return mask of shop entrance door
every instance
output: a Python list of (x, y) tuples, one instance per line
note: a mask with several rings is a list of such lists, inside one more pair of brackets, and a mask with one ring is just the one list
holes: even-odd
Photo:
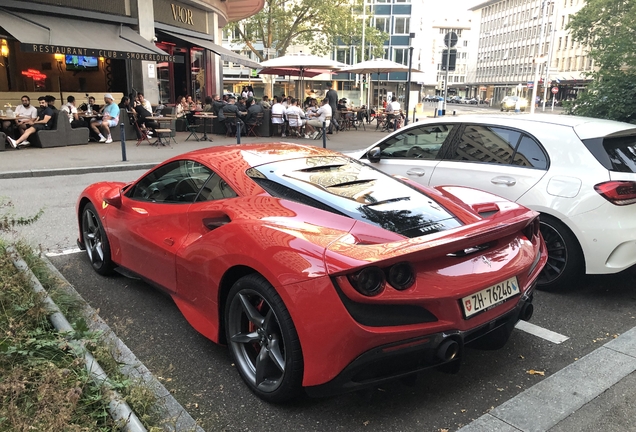
[(159, 102), (164, 104), (169, 103), (175, 103), (177, 96), (186, 96), (190, 87), (190, 55), (189, 57), (190, 47), (177, 46), (170, 42), (161, 41), (155, 45), (171, 55), (184, 57), (183, 63), (176, 63), (162, 62), (157, 64), (157, 74), (159, 90)]

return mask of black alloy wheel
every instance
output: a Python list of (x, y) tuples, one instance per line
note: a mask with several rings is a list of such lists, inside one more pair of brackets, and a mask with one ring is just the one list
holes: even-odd
[(98, 274), (107, 275), (111, 273), (114, 267), (111, 257), (109, 243), (98, 214), (93, 204), (89, 203), (83, 208), (81, 223), (83, 241), (88, 258), (93, 268)]
[(299, 339), (290, 315), (282, 300), (273, 287), (260, 275), (254, 274), (243, 277), (234, 284), (228, 296), (225, 311), (225, 321), (226, 335), (230, 351), (241, 377), (255, 394), (265, 401), (277, 403), (286, 401), (298, 395), (302, 389), (303, 361)]
[(584, 273), (584, 257), (580, 246), (574, 234), (561, 222), (555, 218), (541, 213), (540, 220), (540, 230), (547, 247), (548, 255), (548, 259), (546, 264), (538, 278), (538, 288), (547, 291), (555, 291), (562, 290), (574, 287)]

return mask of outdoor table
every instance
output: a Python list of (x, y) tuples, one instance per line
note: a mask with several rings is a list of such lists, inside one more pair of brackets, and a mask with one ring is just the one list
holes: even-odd
[(202, 141), (212, 141), (212, 138), (208, 137), (206, 128), (208, 119), (213, 119), (218, 117), (212, 114), (208, 114), (198, 113), (200, 114), (195, 114), (194, 117), (198, 118), (202, 118), (203, 120), (204, 131), (202, 137), (199, 139)]

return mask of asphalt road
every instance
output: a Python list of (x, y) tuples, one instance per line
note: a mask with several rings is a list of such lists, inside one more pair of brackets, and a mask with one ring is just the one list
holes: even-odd
[[(56, 266), (155, 375), (160, 377), (179, 402), (208, 430), (249, 431), (285, 430), (346, 431), (364, 430), (423, 431), (455, 430), (543, 379), (542, 375), (529, 375), (528, 370), (544, 371), (546, 377), (582, 357), (613, 337), (636, 325), (636, 295), (633, 289), (636, 271), (606, 277), (588, 277), (577, 290), (564, 294), (537, 293), (536, 312), (531, 322), (571, 338), (561, 344), (555, 344), (521, 331), (515, 331), (509, 343), (503, 350), (491, 352), (468, 350), (459, 375), (448, 375), (435, 371), (424, 373), (412, 388), (396, 382), (364, 394), (352, 394), (319, 400), (304, 399), (287, 406), (274, 406), (263, 403), (249, 392), (232, 366), (226, 350), (203, 338), (186, 323), (169, 297), (144, 283), (119, 276), (104, 278), (93, 273), (84, 255), (78, 253), (50, 258)], [(76, 228), (74, 217), (75, 198), (84, 186), (99, 179), (128, 180), (138, 177), (142, 172), (123, 172), (119, 173), (28, 179), (3, 180), (1, 194), (15, 203), (15, 214), (31, 214), (43, 206), (46, 211), (41, 221), (22, 230), (22, 234), (46, 250), (74, 248)]]
[(422, 374), (412, 387), (398, 382), (360, 394), (356, 393), (324, 399), (303, 399), (286, 406), (269, 405), (256, 398), (244, 385), (231, 363), (227, 350), (208, 341), (191, 328), (168, 296), (144, 283), (121, 276), (101, 277), (93, 272), (84, 254), (71, 254), (51, 258), (52, 262), (115, 331), (145, 365), (160, 378), (175, 397), (207, 431), (267, 431), (294, 430), (317, 431), (426, 431), (455, 430), (543, 379), (541, 375), (530, 375), (529, 370), (544, 372), (547, 377), (592, 351), (612, 338), (636, 325), (636, 294), (633, 288), (634, 270), (619, 275), (586, 278), (577, 290), (565, 294), (537, 293), (535, 315), (531, 322), (569, 337), (567, 341), (556, 344), (518, 330), (514, 332), (508, 345), (500, 351), (467, 350), (459, 374), (449, 375), (433, 370)]
[[(105, 278), (95, 274), (82, 252), (50, 257), (53, 263), (141, 360), (164, 384), (181, 404), (209, 431), (264, 431), (277, 430), (338, 431), (426, 431), (455, 430), (594, 350), (618, 334), (636, 326), (635, 268), (619, 275), (586, 277), (577, 290), (560, 294), (537, 292), (535, 300), (535, 313), (532, 323), (569, 337), (564, 343), (556, 344), (519, 330), (514, 332), (508, 345), (500, 351), (467, 350), (459, 374), (449, 375), (433, 370), (421, 374), (417, 382), (410, 386), (398, 382), (362, 393), (348, 394), (325, 399), (304, 398), (284, 406), (269, 405), (259, 400), (247, 389), (234, 369), (226, 349), (210, 342), (191, 328), (168, 296), (144, 283), (119, 276)], [(8, 180), (2, 180), (0, 194), (5, 202), (12, 202), (14, 214), (24, 216), (45, 208), (44, 217), (37, 223), (19, 230), (20, 234), (45, 251), (58, 251), (74, 248), (77, 229), (74, 214), (75, 199), (84, 186), (99, 180), (127, 181), (138, 177), (142, 171), (117, 173)], [(531, 369), (546, 374), (528, 374)], [(565, 424), (554, 430), (569, 430)], [(619, 386), (611, 392), (622, 392)], [(615, 397), (609, 391), (606, 397)]]

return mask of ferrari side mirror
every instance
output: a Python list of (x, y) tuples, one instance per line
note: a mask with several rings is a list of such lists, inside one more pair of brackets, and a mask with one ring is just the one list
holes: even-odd
[(375, 147), (368, 151), (367, 156), (368, 160), (373, 163), (378, 163), (381, 159), (381, 148), (379, 147)]
[(117, 187), (111, 190), (105, 194), (104, 199), (105, 202), (110, 205), (117, 208), (120, 208), (122, 204), (121, 193), (120, 189)]

